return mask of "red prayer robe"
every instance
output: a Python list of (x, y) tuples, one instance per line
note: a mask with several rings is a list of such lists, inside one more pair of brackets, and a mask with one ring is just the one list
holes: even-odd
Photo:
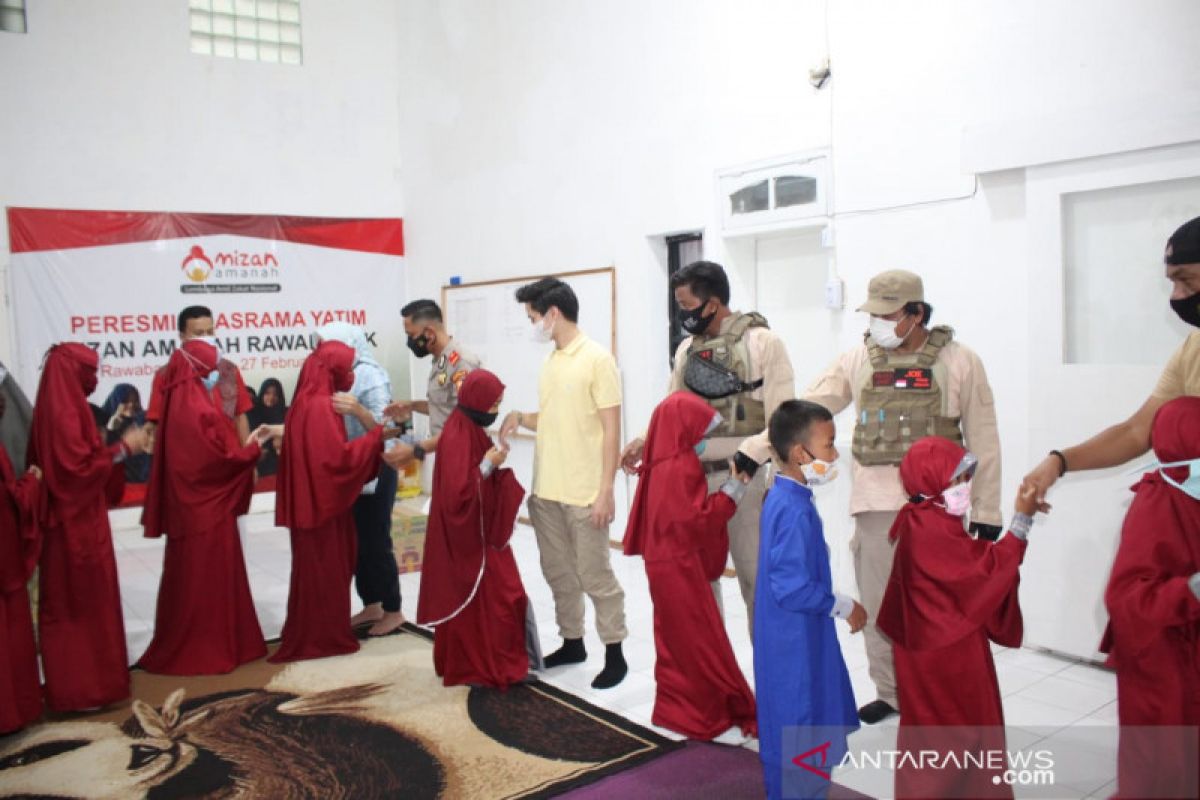
[(8, 733), (24, 727), (39, 718), (42, 712), (42, 693), (27, 583), (36, 566), (40, 544), (40, 537), (35, 517), (36, 505), (40, 488), (38, 480), (29, 474), (17, 479), (6, 451), (0, 446), (0, 651), (4, 656), (0, 661), (0, 734)]
[(651, 722), (695, 739), (710, 740), (735, 725), (748, 735), (757, 735), (755, 699), (735, 659), (710, 583), (721, 577), (728, 554), (727, 522), (736, 512), (736, 503), (724, 493), (708, 494), (706, 477), (693, 447), (702, 439), (715, 413), (709, 405), (690, 392), (680, 391), (669, 396), (655, 409), (647, 434), (640, 476), (624, 539), (625, 555), (643, 555), (654, 611), (656, 699)]
[(174, 353), (164, 372), (162, 409), (143, 520), (146, 537), (167, 536), (153, 638), (138, 664), (149, 672), (179, 675), (221, 674), (266, 655), (266, 647), (251, 595), (236, 517), (245, 510), (252, 473), (260, 453), (258, 444), (241, 445), (227, 419), (213, 406), (200, 378), (214, 368), (218, 351), (203, 341), (191, 340)]
[(45, 500), (38, 512), (43, 541), (39, 577), (39, 632), (47, 706), (54, 711), (73, 711), (108, 705), (130, 696), (129, 672), (118, 577), (105, 496), (106, 486), (113, 471), (113, 457), (121, 445), (105, 448), (86, 398), (96, 387), (97, 353), (82, 344), (69, 343), (52, 346), (46, 358), (34, 408), (27, 462), (38, 465), (44, 473)]
[[(1132, 488), (1136, 495), (1124, 520), (1121, 539), (1105, 595), (1110, 621), (1101, 649), (1109, 653), (1108, 663), (1117, 669), (1118, 711), (1121, 728), (1118, 761), (1118, 797), (1197, 797), (1200, 793), (1197, 776), (1200, 766), (1200, 603), (1188, 585), (1189, 578), (1200, 570), (1200, 501), (1172, 485), (1156, 470), (1147, 474)], [(1157, 413), (1152, 428), (1152, 446), (1161, 464), (1200, 458), (1200, 397), (1182, 397), (1163, 405)], [(1187, 479), (1187, 468), (1168, 468), (1166, 472), (1176, 483)]]
[(509, 544), (524, 491), (510, 469), (496, 469), (484, 479), (479, 466), (493, 443), (483, 429), (460, 410), (464, 408), (486, 413), (500, 398), (505, 388), (492, 373), (478, 368), (470, 372), (459, 389), (458, 407), (447, 419), (440, 438), (434, 470), (432, 500), (423, 556), (417, 622), (434, 627), (434, 668), (446, 686), (471, 684), (505, 688), (526, 678), (530, 669), (525, 627), (528, 600)]
[(354, 350), (339, 342), (325, 341), (306, 359), (297, 383), (296, 396), (285, 418), (285, 440), (280, 453), (276, 507), (276, 524), (289, 528), (292, 551), (292, 563), (287, 612), (280, 647), (268, 660), (282, 662), (357, 652), (359, 645), (350, 626), (350, 584), (355, 570), (357, 541), (352, 508), (364, 484), (374, 478), (378, 470), (383, 430), (382, 425), (348, 443), (344, 421), (332, 408), (331, 397), (335, 391), (348, 391), (353, 383)]
[[(899, 751), (915, 753), (926, 750), (948, 753), (1005, 751), (1003, 708), (989, 640), (1011, 647), (1019, 646), (1024, 631), (1018, 599), (1019, 568), (1027, 543), (1010, 534), (995, 543), (969, 538), (961, 518), (949, 514), (939, 500), (966, 451), (944, 438), (928, 437), (913, 444), (901, 464), (900, 475), (907, 495), (925, 499), (903, 506), (889, 534), (895, 545), (893, 568), (876, 623), (892, 641), (900, 706)], [(961, 770), (913, 768), (905, 760), (895, 772), (895, 797), (1012, 797), (1011, 786), (992, 783), (999, 771), (968, 767)]]

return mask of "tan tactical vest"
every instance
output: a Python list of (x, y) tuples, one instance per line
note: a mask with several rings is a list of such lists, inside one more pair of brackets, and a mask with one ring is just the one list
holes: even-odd
[(688, 349), (684, 377), (686, 387), (705, 400), (722, 415), (723, 422), (709, 434), (713, 437), (744, 436), (760, 433), (766, 426), (765, 406), (762, 401), (753, 399), (750, 394), (762, 386), (762, 379), (750, 383), (750, 358), (744, 336), (747, 330), (753, 327), (769, 327), (765, 317), (752, 311), (737, 317), (728, 327), (725, 333), (709, 338), (693, 337)]
[(937, 357), (942, 348), (952, 340), (953, 330), (945, 325), (932, 328), (924, 345), (917, 353), (901, 354), (883, 349), (867, 338), (869, 359), (857, 376), (859, 413), (853, 436), (852, 454), (862, 466), (898, 465), (911, 445), (921, 438), (932, 435), (944, 437), (961, 445), (963, 441), (959, 417), (948, 416), (948, 402), (944, 389), (947, 384), (947, 372), (944, 364), (938, 362)]

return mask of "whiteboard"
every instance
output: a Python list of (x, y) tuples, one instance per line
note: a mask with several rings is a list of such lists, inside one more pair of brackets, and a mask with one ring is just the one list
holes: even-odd
[[(535, 411), (538, 406), (538, 378), (543, 362), (554, 346), (550, 343), (536, 343), (531, 338), (531, 326), (523, 305), (514, 300), (517, 288), (546, 276), (533, 276), (504, 280), (443, 286), (442, 301), (447, 329), (457, 341), (480, 358), (485, 368), (497, 375), (506, 386), (503, 410)], [(615, 296), (615, 269), (609, 268), (553, 274), (571, 286), (579, 300), (579, 327), (584, 333), (616, 355)]]
[[(535, 342), (531, 339), (531, 326), (523, 305), (515, 300), (517, 288), (546, 276), (536, 275), (493, 281), (443, 286), (442, 305), (447, 328), (453, 337), (480, 358), (483, 367), (497, 375), (506, 386), (500, 417), (512, 410), (531, 412), (538, 409), (538, 380), (544, 361), (555, 345)], [(616, 348), (616, 305), (615, 268), (608, 268), (552, 274), (571, 285), (579, 301), (578, 327), (589, 337), (612, 352), (621, 370)], [(512, 448), (506, 465), (515, 471), (520, 482), (528, 489), (532, 488), (533, 435), (527, 432), (511, 440)], [(623, 539), (632, 492), (629, 480), (619, 469), (613, 486), (616, 516), (609, 529), (610, 540), (618, 541)], [(621, 443), (625, 441), (623, 404)]]

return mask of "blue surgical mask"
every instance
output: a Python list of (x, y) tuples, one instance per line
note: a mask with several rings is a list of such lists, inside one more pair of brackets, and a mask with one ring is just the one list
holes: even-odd
[(210, 391), (215, 387), (219, 379), (219, 374), (218, 370), (214, 369), (201, 379), (206, 389)]
[[(1191, 460), (1159, 464), (1159, 471), (1164, 480), (1194, 499), (1200, 500), (1200, 458)], [(1172, 467), (1185, 467), (1189, 467), (1189, 477), (1182, 482), (1177, 482), (1166, 474), (1163, 470)]]
[(705, 452), (707, 443), (707, 439), (703, 439), (694, 446), (695, 453), (698, 456), (702, 455)]

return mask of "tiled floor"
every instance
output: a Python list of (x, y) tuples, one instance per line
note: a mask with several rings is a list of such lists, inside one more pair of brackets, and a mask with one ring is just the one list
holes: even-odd
[[(996, 663), (1009, 727), (1018, 729), (1010, 734), (1010, 750), (1051, 743), (1061, 752), (1072, 747), (1088, 754), (1088, 769), (1072, 774), (1057, 774), (1053, 796), (1067, 798), (1106, 797), (1115, 792), (1116, 734), (1115, 678), (1111, 673), (1089, 665), (1030, 650), (996, 648)], [(652, 612), (642, 561), (613, 552), (612, 562), (626, 594), (627, 625), (630, 633), (624, 650), (632, 672), (621, 685), (605, 692), (591, 689), (590, 680), (603, 666), (603, 647), (591, 629), (586, 640), (589, 656), (585, 666), (559, 668), (542, 676), (550, 682), (648, 727), (654, 698)], [(290, 557), (287, 533), (273, 525), (271, 513), (257, 513), (242, 519), (246, 560), (258, 614), (266, 637), (277, 637), (283, 624), (287, 597)], [(114, 530), (131, 661), (140, 657), (151, 636), (163, 541), (142, 538), (140, 528), (119, 527)], [(559, 646), (550, 590), (542, 578), (532, 529), (520, 525), (511, 542), (529, 595), (534, 607), (545, 653)], [(745, 611), (735, 580), (723, 580), (727, 629), (743, 671), (753, 686), (752, 656)], [(861, 640), (837, 626), (856, 697), (860, 704), (874, 697)], [(889, 797), (893, 788), (890, 772), (837, 770), (834, 780), (873, 797)], [(888, 748), (895, 747), (896, 718), (854, 733), (855, 743)], [(419, 574), (401, 576), (404, 609), (411, 613), (416, 607)], [(1017, 797), (1026, 796), (1018, 786)]]

